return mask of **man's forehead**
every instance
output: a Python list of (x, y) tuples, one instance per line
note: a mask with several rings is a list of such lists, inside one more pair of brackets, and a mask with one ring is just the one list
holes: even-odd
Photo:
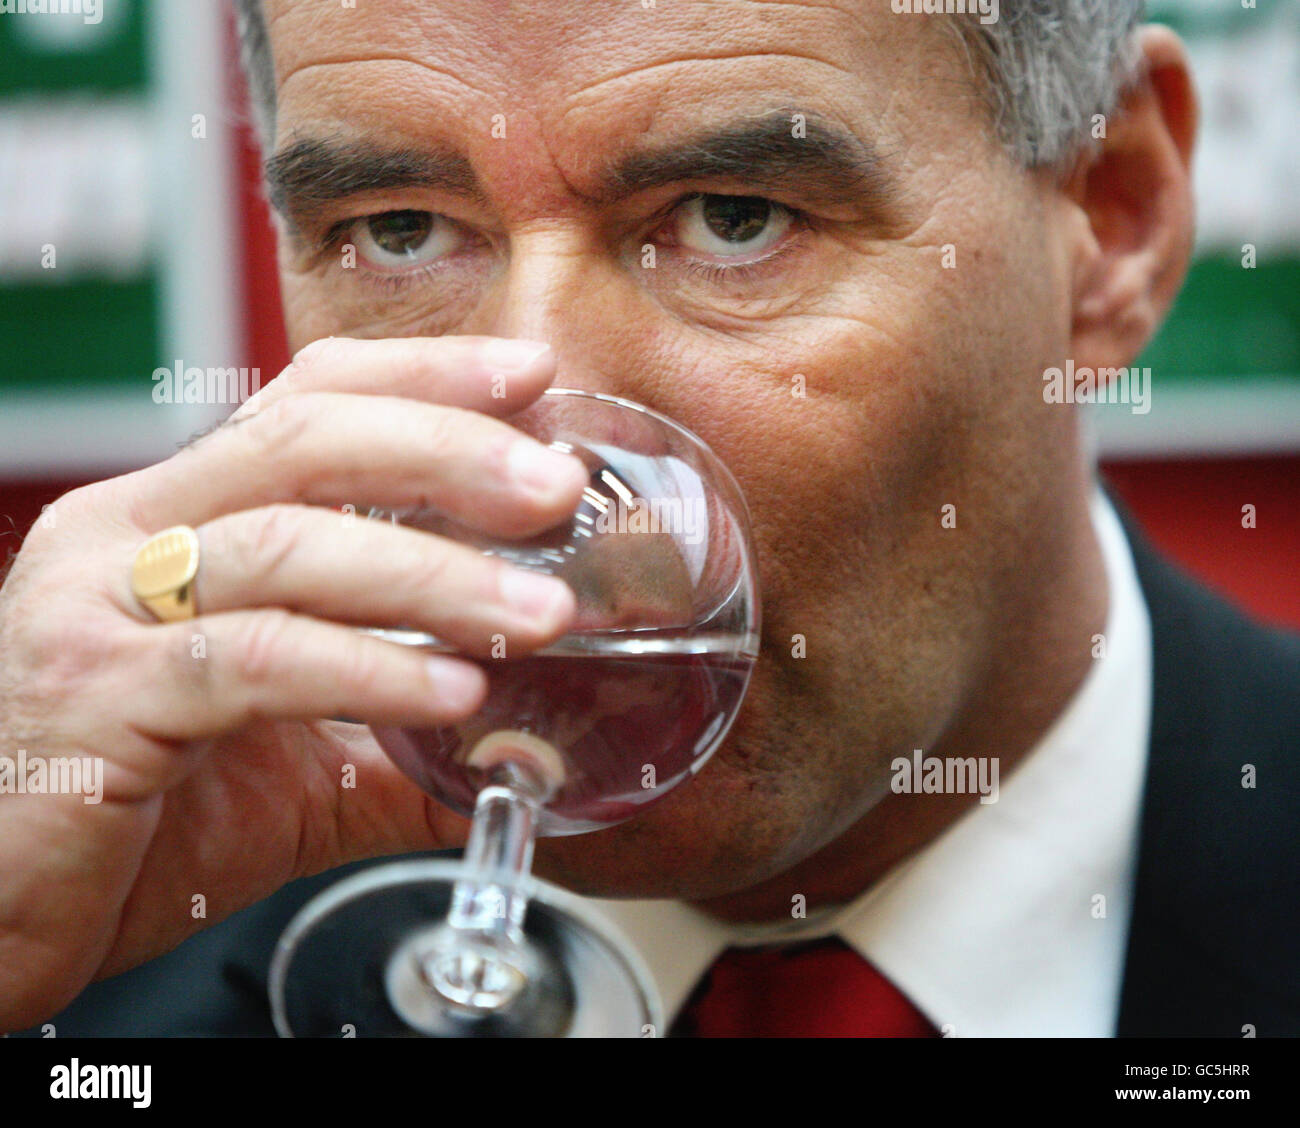
[(304, 69), (364, 61), (409, 61), (464, 87), (463, 93), (510, 99), (561, 98), (570, 103), (617, 101), (628, 86), (646, 86), (649, 79), (723, 85), (741, 74), (779, 68), (809, 87), (852, 78), (887, 91), (893, 87), (900, 58), (912, 56), (934, 21), (894, 17), (883, 0), (847, 0), (840, 4), (746, 0), (655, 0), (655, 7), (643, 7), (641, 0), (547, 0), (390, 0), (347, 7), (334, 0), (265, 0), (280, 87)]
[[(918, 104), (899, 92), (900, 81), (924, 81), (918, 71), (943, 69), (950, 89), (952, 58), (937, 59), (918, 41), (927, 22), (892, 17), (888, 5), (856, 0), (844, 6), (740, 0), (659, 0), (653, 9), (630, 2), (493, 3), (482, 0), (397, 0), (346, 8), (334, 0), (267, 0), (280, 91), (279, 150), (303, 138), (377, 139), (391, 147), (461, 149), (477, 164), (486, 159), (509, 177), (546, 152), (579, 194), (598, 194), (600, 171), (614, 153), (696, 137), (704, 125), (730, 123), (781, 105), (842, 127), (878, 149), (895, 150), (914, 124), (901, 119), (899, 108)], [(490, 145), (500, 134), (515, 144)]]

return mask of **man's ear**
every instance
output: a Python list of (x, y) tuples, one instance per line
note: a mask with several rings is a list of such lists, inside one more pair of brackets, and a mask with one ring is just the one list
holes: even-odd
[(1184, 45), (1169, 29), (1153, 25), (1139, 31), (1142, 58), (1140, 78), (1105, 124), (1106, 137), (1079, 162), (1062, 187), (1068, 202), (1082, 215), (1074, 252), (1073, 318), (1071, 354), (1078, 365), (1126, 367), (1134, 360), (1162, 322), (1184, 280), (1193, 244), (1194, 213), (1190, 166), (1197, 130), (1198, 109)]

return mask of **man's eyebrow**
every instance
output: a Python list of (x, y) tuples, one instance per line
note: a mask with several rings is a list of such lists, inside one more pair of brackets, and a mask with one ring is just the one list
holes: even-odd
[(814, 195), (821, 200), (886, 201), (890, 180), (880, 157), (871, 145), (840, 127), (809, 115), (782, 112), (717, 128), (689, 139), (620, 158), (602, 177), (601, 201), (682, 181), (707, 179), (738, 181), (759, 191), (785, 188)]
[[(757, 192), (784, 189), (821, 200), (878, 203), (888, 199), (889, 178), (877, 153), (869, 144), (841, 128), (807, 114), (779, 112), (714, 128), (689, 138), (620, 157), (598, 173), (596, 194), (583, 197), (592, 203), (603, 204), (658, 187), (689, 180), (728, 180), (744, 184)], [(358, 194), (406, 188), (437, 189), (482, 203), (487, 198), (467, 158), (457, 152), (383, 146), (370, 141), (309, 138), (296, 140), (266, 161), (265, 174), (270, 201), (276, 211), (296, 226), (331, 204)]]
[(482, 201), (483, 193), (468, 160), (458, 153), (399, 148), (386, 148), (370, 142), (324, 139), (299, 139), (268, 159), (264, 169), (270, 202), (279, 214), (292, 221), (313, 214), (329, 204), (365, 192), (392, 190), (402, 188), (432, 188)]

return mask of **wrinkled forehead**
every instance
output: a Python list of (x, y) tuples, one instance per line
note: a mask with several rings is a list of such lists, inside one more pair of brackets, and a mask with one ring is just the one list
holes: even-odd
[(940, 17), (899, 16), (885, 0), (844, 0), (840, 4), (705, 0), (509, 0), (388, 0), (348, 7), (335, 0), (265, 0), (279, 91), (279, 135), (335, 123), (352, 130), (406, 137), (411, 131), (479, 129), (486, 139), (541, 137), (556, 157), (563, 152), (580, 179), (583, 156), (652, 132), (683, 131), (707, 113), (799, 108), (865, 133), (874, 143), (892, 149), (922, 128), (942, 127), (945, 112), (970, 127), (970, 93), (960, 75), (961, 56)]

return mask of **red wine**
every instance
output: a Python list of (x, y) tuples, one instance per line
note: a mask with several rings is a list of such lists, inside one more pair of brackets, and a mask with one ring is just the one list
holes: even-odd
[(480, 712), (459, 725), (420, 729), (374, 726), (375, 737), (394, 762), (423, 789), (462, 815), (472, 813), (477, 792), (488, 782), (487, 771), (468, 762), (480, 740), (502, 730), (528, 733), (548, 743), (563, 760), (563, 782), (542, 813), (538, 832), (549, 835), (577, 833), (622, 821), (638, 813), (698, 770), (721, 742), (736, 713), (754, 663), (752, 651), (737, 653), (737, 638), (650, 631), (570, 635), (524, 659), (481, 662), (489, 678), (489, 694)]

